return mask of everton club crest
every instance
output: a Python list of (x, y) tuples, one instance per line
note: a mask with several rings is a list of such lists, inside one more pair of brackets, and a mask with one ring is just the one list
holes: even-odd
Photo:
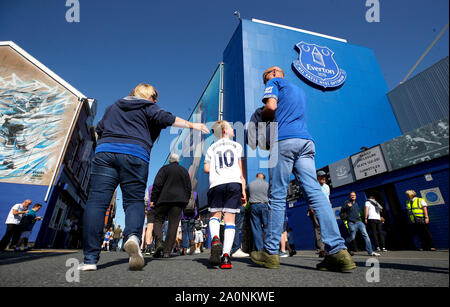
[(303, 41), (296, 45), (296, 48), (299, 52), (299, 59), (293, 62), (294, 68), (306, 79), (315, 84), (325, 88), (331, 88), (341, 86), (345, 81), (347, 75), (345, 71), (339, 68), (333, 57), (334, 52), (327, 47), (320, 46), (313, 44), (306, 43)]

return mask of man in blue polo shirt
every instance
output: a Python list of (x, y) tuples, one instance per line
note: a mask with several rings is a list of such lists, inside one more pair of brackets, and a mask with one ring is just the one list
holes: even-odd
[(265, 121), (274, 119), (278, 124), (278, 139), (272, 147), (270, 152), (272, 164), (269, 169), (269, 185), (270, 185), (268, 226), (264, 237), (264, 251), (252, 252), (251, 256), (253, 261), (268, 268), (279, 268), (280, 264), (278, 251), (281, 236), (283, 229), (287, 192), (290, 176), (293, 173), (302, 186), (304, 194), (309, 206), (313, 208), (319, 221), (324, 245), (327, 255), (323, 261), (316, 266), (320, 270), (329, 270), (345, 272), (354, 269), (356, 265), (347, 251), (344, 240), (340, 234), (334, 214), (316, 178), (316, 172), (314, 159), (315, 153), (315, 146), (311, 136), (307, 131), (306, 110), (306, 99), (303, 90), (285, 79), (283, 70), (279, 67), (274, 66), (266, 70), (263, 75), (263, 81), (266, 86), (263, 99), (265, 106), (262, 112), (262, 119)]

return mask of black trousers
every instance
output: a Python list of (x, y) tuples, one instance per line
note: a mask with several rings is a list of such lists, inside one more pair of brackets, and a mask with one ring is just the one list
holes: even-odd
[(11, 239), (12, 237), (11, 247), (15, 246), (18, 242), (20, 238), (22, 231), (21, 225), (11, 224), (7, 224), (7, 227), (6, 232), (3, 237), (0, 243), (0, 251), (4, 250), (7, 246)]
[(161, 245), (163, 241), (163, 224), (168, 217), (168, 226), (166, 236), (164, 243), (164, 254), (170, 254), (174, 246), (176, 238), (179, 223), (181, 218), (182, 209), (188, 204), (184, 203), (167, 203), (165, 204), (159, 204), (154, 208), (155, 212), (154, 229), (155, 239), (155, 243), (157, 247)]
[(428, 226), (428, 224), (420, 224), (414, 223), (413, 226), (415, 234), (417, 234), (418, 235), (422, 245), (422, 249), (425, 250), (429, 250), (432, 248), (434, 248), (434, 244), (432, 236)]
[(368, 225), (373, 235), (373, 237), (374, 243), (376, 248), (385, 248), (385, 240), (384, 235), (382, 231), (382, 224), (380, 220), (372, 219), (368, 219)]

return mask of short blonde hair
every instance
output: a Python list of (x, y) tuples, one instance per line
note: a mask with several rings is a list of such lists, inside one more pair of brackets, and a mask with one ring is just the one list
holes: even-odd
[(412, 198), (416, 196), (418, 194), (413, 190), (408, 190), (404, 193), (409, 197)]
[(152, 85), (144, 83), (140, 83), (131, 91), (130, 96), (133, 96), (141, 98), (155, 102), (157, 102), (158, 98), (158, 93), (157, 91)]
[(223, 137), (223, 132), (229, 125), (231, 128), (231, 124), (227, 121), (225, 120), (220, 120), (218, 121), (217, 121), (213, 124), (212, 131), (214, 134), (217, 139), (218, 137), (218, 139)]

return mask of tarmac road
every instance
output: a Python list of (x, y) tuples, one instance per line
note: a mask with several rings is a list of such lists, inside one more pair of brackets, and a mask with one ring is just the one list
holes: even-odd
[(449, 251), (426, 252), (422, 251), (387, 251), (377, 258), (380, 271), (376, 271), (376, 267), (366, 261), (374, 259), (361, 252), (355, 254), (354, 259), (358, 267), (351, 273), (322, 272), (315, 269), (315, 266), (320, 260), (314, 251), (297, 251), (297, 255), (287, 258), (281, 258), (281, 269), (270, 270), (253, 264), (250, 258), (232, 259), (233, 269), (223, 270), (208, 265), (209, 250), (197, 255), (183, 256), (176, 256), (169, 259), (156, 259), (146, 255), (146, 265), (142, 271), (129, 271), (127, 254), (123, 252), (102, 252), (97, 272), (81, 272), (77, 282), (74, 273), (75, 264), (82, 261), (82, 250), (38, 250), (24, 253), (6, 252), (0, 253), (0, 286), (5, 287), (29, 286), (48, 287), (113, 287), (117, 286), (128, 287), (277, 287), (341, 287), (345, 286), (378, 287), (449, 287)]

